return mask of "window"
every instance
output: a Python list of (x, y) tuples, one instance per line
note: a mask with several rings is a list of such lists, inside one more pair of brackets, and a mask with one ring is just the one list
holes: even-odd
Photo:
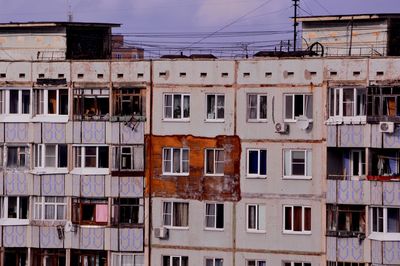
[(205, 266), (223, 266), (223, 259), (221, 258), (206, 258), (205, 261)]
[(311, 263), (309, 262), (296, 262), (290, 261), (292, 262), (283, 262), (283, 266), (311, 266)]
[(26, 248), (5, 248), (4, 251), (4, 264), (2, 265), (13, 266), (26, 266), (27, 264), (27, 257), (28, 249)]
[(223, 175), (224, 173), (224, 166), (225, 162), (224, 155), (224, 150), (222, 149), (206, 149), (205, 152), (205, 174), (208, 175)]
[(224, 118), (224, 112), (225, 96), (222, 94), (213, 94), (211, 95), (207, 95), (207, 120), (223, 120)]
[[(327, 261), (327, 266), (366, 266), (366, 264), (365, 263), (349, 262), (341, 262)], [(311, 266), (311, 264), (309, 265)]]
[(190, 116), (190, 95), (188, 94), (164, 94), (164, 119), (173, 120), (189, 120)]
[(29, 167), (29, 148), (25, 146), (8, 146), (7, 149), (7, 167), (14, 168), (22, 168)]
[(311, 233), (311, 207), (303, 206), (284, 206), (284, 227), (283, 232), (286, 233)]
[(366, 116), (366, 88), (331, 88), (329, 92), (330, 92), (330, 98), (329, 111), (331, 117), (341, 117)]
[(36, 220), (66, 220), (66, 214), (67, 206), (65, 197), (51, 197), (45, 196), (47, 197), (35, 197), (34, 200), (33, 218)]
[(246, 266), (266, 266), (266, 261), (264, 260), (247, 260)]
[(372, 212), (371, 211), (372, 219), (372, 232), (389, 233), (400, 233), (400, 208), (382, 207), (373, 207), (371, 208)]
[(113, 164), (112, 169), (118, 171), (142, 171), (144, 168), (143, 154), (144, 154), (144, 145), (132, 145), (128, 146), (112, 147), (113, 160)]
[(256, 231), (265, 232), (266, 213), (264, 205), (254, 204), (248, 204), (247, 207), (247, 231)]
[(85, 224), (102, 225), (106, 225), (108, 221), (108, 199), (98, 199), (76, 198), (72, 198), (72, 220), (74, 223)]
[(247, 152), (247, 177), (266, 177), (267, 175), (267, 150), (263, 149), (248, 149)]
[(189, 205), (188, 203), (180, 202), (164, 202), (163, 205), (163, 224), (164, 226), (175, 227), (188, 227), (189, 213)]
[(223, 229), (224, 227), (224, 205), (222, 202), (221, 204), (215, 203), (207, 203), (206, 206), (205, 221), (205, 225), (206, 229)]
[(189, 265), (188, 261), (188, 257), (186, 256), (164, 256), (166, 255), (162, 256), (162, 266), (187, 266)]
[(66, 264), (66, 251), (62, 249), (36, 249), (32, 248), (30, 251), (32, 258), (31, 256), (33, 263), (30, 265), (41, 266), (65, 266)]
[(142, 198), (117, 198), (113, 200), (113, 205), (112, 214), (113, 224), (123, 224), (128, 225), (139, 224), (143, 224), (143, 217), (144, 207)]
[(303, 178), (311, 178), (312, 174), (312, 150), (284, 150), (284, 177)]
[(6, 219), (28, 219), (29, 205), (29, 197), (17, 196), (7, 196), (9, 197), (4, 197), (0, 198), (1, 200), (0, 207), (1, 205), (1, 218)]
[(68, 150), (66, 144), (37, 144), (34, 146), (35, 156), (35, 167), (41, 168), (45, 167), (58, 168), (67, 168)]
[(47, 114), (62, 115), (68, 115), (68, 89), (33, 89), (34, 105), (34, 114), (37, 115)]
[(312, 119), (313, 115), (313, 100), (312, 95), (298, 94), (287, 94), (283, 97), (285, 97), (285, 121), (288, 122), (296, 121), (299, 116), (304, 116), (308, 118), (308, 119)]
[(189, 174), (189, 149), (187, 148), (163, 148), (163, 174)]
[(114, 88), (113, 90), (114, 116), (140, 116), (144, 115), (145, 95), (145, 90), (140, 88)]
[(351, 176), (365, 176), (366, 161), (365, 156), (365, 151), (363, 150), (352, 150), (350, 153), (350, 162), (351, 162), (350, 166)]
[(109, 89), (103, 88), (94, 88), (90, 89), (86, 88), (84, 89), (74, 89), (74, 119), (79, 120), (107, 120), (109, 117)]
[(112, 265), (110, 266), (144, 266), (144, 255), (135, 254), (121, 253), (112, 253)]
[[(373, 121), (379, 122), (384, 120), (379, 116), (385, 116), (390, 121), (398, 121), (398, 117), (400, 116), (400, 87), (376, 87), (372, 86), (367, 89), (368, 93), (367, 94), (367, 116), (377, 117)], [(397, 120), (392, 118), (397, 117)], [(371, 119), (371, 117), (368, 118)]]
[(329, 235), (335, 236), (339, 231), (341, 236), (347, 235), (350, 236), (365, 232), (365, 207), (361, 205), (333, 205), (327, 204), (327, 231)]
[(247, 118), (249, 122), (255, 121), (254, 122), (258, 121), (265, 122), (267, 119), (267, 95), (263, 94), (248, 94), (247, 105)]
[(7, 89), (0, 91), (0, 113), (5, 114), (30, 114), (30, 96), (31, 94), (30, 89)]
[(84, 250), (72, 249), (71, 252), (71, 260), (70, 265), (83, 266), (105, 266), (109, 265), (108, 262), (108, 258), (107, 251), (93, 250)]
[(108, 147), (106, 146), (75, 146), (74, 149), (75, 163), (75, 167), (78, 168), (108, 168)]

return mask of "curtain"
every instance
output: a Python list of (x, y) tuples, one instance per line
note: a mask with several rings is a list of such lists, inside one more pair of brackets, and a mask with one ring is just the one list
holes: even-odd
[(248, 229), (256, 229), (256, 206), (254, 205), (249, 205), (248, 208)]
[(312, 95), (306, 95), (305, 98), (305, 115), (308, 119), (312, 119), (313, 117), (313, 100)]
[(215, 225), (215, 204), (206, 204), (206, 227), (213, 228)]
[(302, 231), (302, 207), (300, 206), (294, 206), (293, 208), (294, 216), (294, 220), (293, 231)]
[(214, 150), (206, 150), (206, 173), (213, 174), (214, 172)]
[(174, 203), (174, 207), (173, 224), (175, 226), (187, 227), (188, 225), (188, 204), (186, 203)]
[(225, 165), (224, 156), (224, 150), (215, 150), (216, 156), (215, 154), (216, 160), (216, 169), (215, 173), (222, 174), (224, 173), (224, 163)]
[(224, 118), (224, 105), (225, 99), (224, 95), (221, 95), (217, 96), (217, 117), (215, 118), (222, 119)]
[(162, 171), (166, 172), (170, 172), (172, 171), (171, 168), (171, 149), (167, 148), (166, 147), (163, 151), (163, 158), (164, 166), (163, 164), (164, 170)]
[(164, 117), (167, 118), (172, 118), (172, 95), (165, 95), (164, 98)]
[(207, 119), (214, 119), (216, 118), (215, 109), (215, 95), (207, 95)]
[(164, 202), (163, 205), (163, 225), (169, 226), (172, 225), (171, 222), (171, 214), (172, 216), (171, 210), (171, 202)]
[(248, 95), (248, 119), (257, 119), (257, 95)]
[(186, 118), (190, 117), (190, 96), (186, 95), (187, 96), (182, 96), (184, 97), (183, 102), (183, 113), (184, 111), (183, 117)]
[(97, 222), (107, 222), (108, 220), (108, 205), (106, 204), (96, 204), (95, 211), (96, 215), (95, 220)]

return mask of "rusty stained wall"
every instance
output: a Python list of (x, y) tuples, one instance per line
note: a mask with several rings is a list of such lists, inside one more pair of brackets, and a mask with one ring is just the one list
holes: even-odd
[[(236, 201), (240, 200), (240, 160), (241, 148), (239, 136), (218, 136), (214, 138), (196, 137), (189, 135), (161, 136), (149, 135), (145, 136), (146, 150), (146, 184), (151, 184), (146, 186), (146, 196), (150, 195), (157, 197), (171, 197), (187, 199), (227, 201)], [(182, 148), (189, 148), (189, 176), (168, 176), (162, 174), (162, 149), (165, 147)], [(204, 171), (204, 157), (206, 148), (223, 148), (225, 152), (224, 176), (205, 176)]]

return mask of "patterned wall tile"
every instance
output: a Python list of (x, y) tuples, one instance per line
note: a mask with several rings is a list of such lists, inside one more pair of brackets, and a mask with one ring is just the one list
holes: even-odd
[(42, 178), (41, 183), (41, 187), (42, 195), (45, 196), (57, 196), (64, 195), (65, 193), (65, 182), (64, 184), (65, 179), (64, 175), (43, 175)]
[(365, 183), (365, 181), (354, 181), (356, 180), (348, 181), (344, 181), (340, 180), (342, 181), (337, 181), (338, 183), (337, 190), (337, 199), (338, 203), (347, 204), (359, 204), (364, 203), (364, 188), (363, 183)]
[(334, 237), (327, 237), (327, 260), (334, 261), (336, 261), (336, 238)]
[(42, 134), (43, 139), (43, 143), (66, 143), (66, 124), (64, 123), (44, 123), (42, 124), (43, 130), (43, 136)]
[[(58, 237), (57, 227), (53, 226), (46, 227), (44, 227), (46, 226), (40, 227), (40, 238), (39, 236), (40, 242), (40, 247), (43, 248), (63, 248), (63, 240)], [(68, 232), (64, 233), (67, 234)]]
[(363, 252), (364, 250), (363, 245), (364, 241), (359, 242), (358, 238), (337, 238), (337, 249), (338, 261), (346, 261), (359, 262), (363, 262), (364, 256)]
[(143, 251), (143, 229), (139, 228), (122, 228), (124, 229), (120, 229), (119, 235), (120, 241), (119, 240), (120, 247), (120, 251), (132, 251), (130, 252), (137, 251)]
[(28, 137), (29, 124), (27, 123), (6, 123), (5, 126), (5, 142), (16, 143), (25, 143), (29, 142)]
[(340, 133), (339, 147), (364, 147), (365, 145), (364, 141), (368, 141), (369, 143), (369, 139), (365, 137), (365, 131), (364, 133), (365, 128), (364, 125), (343, 125), (339, 127)]
[(396, 127), (394, 133), (390, 134), (385, 134), (379, 133), (383, 135), (383, 147), (386, 148), (400, 148), (400, 128), (398, 127)]
[(123, 123), (120, 123), (121, 144), (143, 144), (144, 142), (144, 124), (143, 122), (139, 122), (136, 127), (137, 128), (133, 129)]
[(41, 194), (41, 176), (39, 175), (33, 175), (33, 195), (38, 196), (42, 195)]
[(120, 197), (143, 197), (143, 177), (120, 177), (119, 192), (120, 190)]
[(100, 250), (104, 248), (104, 228), (88, 228), (84, 227), (86, 228), (80, 228), (80, 248), (83, 249), (93, 249), (97, 250), (100, 249)]
[(30, 174), (22, 172), (6, 172), (5, 175), (5, 193), (8, 195), (30, 195), (33, 187), (33, 176)]
[(81, 196), (81, 184), (80, 186), (81, 180), (81, 176), (79, 175), (72, 175), (72, 195), (75, 196)]
[(380, 241), (371, 241), (371, 257), (372, 263), (376, 263), (381, 264), (382, 262), (382, 242)]
[(111, 228), (109, 229), (110, 231), (110, 250), (117, 251), (118, 251), (119, 243), (118, 244), (119, 238), (119, 229), (115, 228)]
[[(30, 128), (30, 138), (33, 142), (34, 143), (42, 143), (42, 127), (41, 123), (33, 123), (30, 125), (34, 125)], [(32, 131), (33, 129), (33, 133)]]
[(27, 245), (27, 226), (4, 226), (3, 229), (3, 234), (4, 232), (3, 239), (3, 243), (4, 247), (26, 247)]
[(335, 180), (327, 180), (327, 192), (326, 199), (327, 203), (337, 203), (336, 195), (337, 195), (336, 189), (337, 181)]
[(370, 181), (370, 191), (371, 195), (370, 196), (371, 200), (371, 204), (376, 205), (381, 205), (383, 204), (382, 199), (383, 187), (382, 182), (374, 181)]
[(104, 122), (82, 122), (82, 143), (105, 143), (105, 136), (106, 129), (105, 127), (106, 123)]
[(4, 131), (5, 123), (0, 123), (0, 142), (4, 142), (5, 140), (5, 136), (4, 132), (5, 133)]
[(105, 195), (104, 182), (104, 176), (102, 175), (90, 175), (92, 176), (86, 175), (88, 176), (81, 176), (81, 196), (88, 197), (104, 197)]
[(398, 265), (400, 265), (400, 242), (398, 241), (386, 241), (388, 242), (383, 242), (383, 264)]
[(28, 237), (30, 238), (27, 240), (31, 242), (29, 243), (28, 241), (28, 246), (35, 248), (39, 248), (40, 246), (40, 236), (39, 238), (40, 233), (39, 230), (40, 230), (38, 226), (31, 226), (27, 228), (28, 232)]
[(73, 143), (79, 144), (82, 143), (81, 134), (82, 122), (73, 122)]
[(327, 126), (327, 135), (328, 133), (327, 140), (327, 146), (330, 147), (336, 147), (337, 145), (337, 126)]

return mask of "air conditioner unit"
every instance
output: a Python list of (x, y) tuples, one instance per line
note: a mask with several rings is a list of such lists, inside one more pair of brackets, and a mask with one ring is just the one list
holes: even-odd
[(275, 123), (275, 132), (277, 133), (284, 134), (288, 133), (289, 129), (289, 125), (284, 123)]
[(167, 239), (168, 237), (168, 229), (163, 227), (159, 227), (161, 228), (154, 228), (154, 233), (155, 237), (162, 239)]
[(380, 122), (379, 125), (379, 132), (386, 133), (393, 133), (394, 131), (394, 123), (392, 122)]

